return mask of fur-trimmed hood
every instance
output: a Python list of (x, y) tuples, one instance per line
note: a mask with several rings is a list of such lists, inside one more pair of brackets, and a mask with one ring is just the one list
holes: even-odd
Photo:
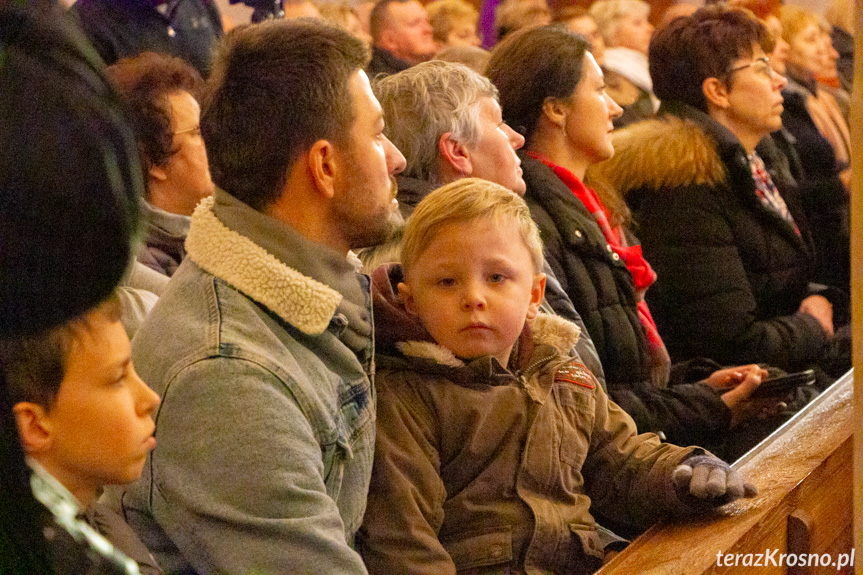
[(609, 185), (624, 197), (632, 190), (643, 189), (659, 190), (698, 185), (717, 185), (727, 181), (728, 175), (714, 139), (695, 121), (674, 116), (666, 116), (660, 119), (651, 119), (629, 126), (614, 133), (613, 138), (615, 153), (614, 158), (590, 167), (585, 180), (594, 186)]
[[(430, 360), (438, 365), (454, 368), (466, 367), (466, 363), (457, 357), (449, 350), (435, 343), (431, 337), (416, 319), (406, 311), (395, 288), (403, 278), (400, 264), (390, 264), (379, 267), (372, 275), (372, 287), (375, 321), (375, 332), (376, 346), (385, 352), (398, 353), (408, 358)], [(560, 354), (568, 356), (580, 337), (580, 328), (575, 324), (561, 317), (540, 313), (532, 320), (528, 320), (519, 341), (519, 356), (528, 355), (534, 346), (550, 345)]]
[(326, 330), (342, 300), (342, 294), (320, 282), (304, 275), (283, 263), (251, 240), (224, 225), (215, 214), (213, 208), (215, 201), (213, 197), (203, 199), (194, 212), (186, 242), (187, 256), (205, 271), (229, 283), (255, 301), (265, 306), (291, 325), (309, 335), (319, 335)]

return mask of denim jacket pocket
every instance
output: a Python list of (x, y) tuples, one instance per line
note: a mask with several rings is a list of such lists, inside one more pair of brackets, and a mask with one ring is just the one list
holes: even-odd
[(335, 442), (322, 446), (322, 457), (324, 468), (324, 480), (327, 494), (335, 501), (338, 501), (344, 479), (346, 462), (352, 458), (351, 448), (345, 439), (340, 436)]

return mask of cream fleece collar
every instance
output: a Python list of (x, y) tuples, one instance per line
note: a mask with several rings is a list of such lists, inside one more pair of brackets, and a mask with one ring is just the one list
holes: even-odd
[(203, 199), (192, 216), (190, 229), (186, 242), (187, 254), (195, 263), (207, 272), (226, 281), (254, 300), (264, 305), (299, 330), (310, 335), (319, 335), (326, 330), (342, 299), (341, 294), (324, 284), (304, 275), (285, 264), (246, 237), (226, 227), (213, 213), (214, 197)]
[[(552, 345), (560, 354), (569, 355), (580, 335), (580, 329), (576, 324), (558, 316), (543, 313), (539, 313), (533, 320), (527, 320), (532, 333), (534, 341), (538, 344)], [(464, 361), (458, 358), (448, 349), (430, 341), (407, 341), (396, 344), (397, 349), (405, 356), (432, 360), (439, 364), (455, 368), (466, 366)]]

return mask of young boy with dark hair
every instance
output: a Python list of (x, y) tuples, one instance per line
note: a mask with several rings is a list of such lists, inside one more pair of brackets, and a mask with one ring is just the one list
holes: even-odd
[[(134, 560), (142, 573), (161, 573), (152, 556), (120, 517), (96, 502), (102, 486), (132, 482), (140, 476), (148, 453), (155, 446), (153, 413), (160, 399), (137, 375), (131, 363), (129, 340), (120, 320), (120, 303), (113, 297), (77, 318), (34, 335), (0, 339), (0, 354), (20, 440), (33, 472), (31, 483), (36, 499), (55, 514), (74, 538), (89, 540), (92, 546), (105, 547), (94, 532), (102, 535), (125, 555)], [(122, 555), (110, 552), (116, 563), (129, 562)]]
[(756, 492), (727, 464), (698, 448), (663, 444), (655, 434), (638, 435), (633, 420), (612, 402), (578, 358), (568, 355), (580, 333), (575, 324), (537, 312), (544, 290), (541, 241), (524, 200), (500, 186), (479, 179), (464, 179), (434, 191), (420, 203), (405, 227), (401, 267), (375, 272), (378, 412), (375, 460), (361, 548), (370, 573), (512, 573), (533, 572), (590, 573), (602, 565), (606, 552), (622, 542), (593, 521), (591, 505), (612, 520), (642, 528), (665, 516), (697, 513)]
[(0, 574), (61, 573), (114, 574), (161, 573), (146, 550), (119, 517), (106, 512), (93, 502), (104, 484), (130, 481), (140, 475), (147, 452), (153, 448), (153, 411), (160, 399), (138, 379), (129, 361), (129, 343), (120, 321), (120, 300), (113, 296), (135, 249), (139, 198), (143, 191), (134, 142), (121, 107), (103, 75), (104, 66), (65, 12), (53, 2), (0, 2), (0, 146), (16, 154), (0, 154)]

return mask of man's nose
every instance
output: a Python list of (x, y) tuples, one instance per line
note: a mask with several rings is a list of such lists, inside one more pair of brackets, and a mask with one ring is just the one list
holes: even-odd
[(508, 136), (509, 141), (513, 149), (516, 150), (522, 148), (525, 142), (525, 138), (518, 132), (511, 128), (508, 124), (504, 123), (505, 128), (504, 128)]
[(386, 161), (388, 171), (390, 176), (394, 176), (404, 170), (406, 166), (406, 160), (402, 153), (398, 149), (385, 135)]

